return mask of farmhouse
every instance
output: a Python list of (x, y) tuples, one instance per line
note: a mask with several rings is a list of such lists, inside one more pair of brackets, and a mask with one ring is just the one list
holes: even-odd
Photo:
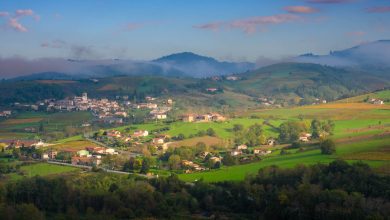
[(204, 158), (209, 154), (210, 154), (210, 152), (204, 151), (200, 153), (199, 152), (199, 157)]
[(216, 88), (207, 88), (206, 91), (209, 92), (215, 92), (219, 90)]
[(107, 134), (108, 137), (115, 137), (120, 138), (121, 136), (121, 132), (116, 130), (110, 130), (112, 131), (108, 131)]
[(182, 117), (182, 121), (185, 122), (193, 122), (194, 121), (196, 116), (192, 114), (186, 114), (188, 115), (183, 115)]
[(272, 151), (268, 150), (264, 150), (259, 148), (255, 148), (257, 149), (254, 149), (253, 153), (259, 155), (266, 155), (272, 153)]
[(275, 141), (276, 143), (275, 139), (271, 138), (270, 137), (267, 141), (267, 145), (271, 146), (275, 145)]
[(299, 141), (306, 142), (308, 142), (311, 138), (312, 135), (309, 133), (302, 133), (299, 138)]
[(370, 100), (370, 103), (377, 105), (383, 105), (384, 103), (384, 101), (382, 100), (373, 98), (373, 99)]
[(119, 153), (115, 151), (116, 150), (112, 148), (109, 148), (105, 149), (105, 154), (107, 154), (114, 155)]
[(236, 81), (240, 79), (239, 77), (235, 76), (227, 76), (226, 79), (232, 81)]
[(7, 117), (11, 115), (11, 111), (7, 110), (0, 112), (0, 117)]
[(90, 157), (91, 156), (89, 152), (86, 150), (79, 150), (81, 151), (77, 151), (77, 155), (80, 157)]
[(146, 130), (138, 130), (133, 133), (133, 137), (145, 137), (149, 135), (149, 132)]
[(52, 150), (48, 152), (48, 157), (51, 159), (55, 159), (58, 153), (57, 151)]
[(247, 150), (248, 149), (247, 145), (243, 144), (238, 146), (235, 148), (238, 150)]
[(165, 119), (167, 118), (167, 114), (165, 113), (168, 111), (162, 110), (154, 109), (156, 110), (152, 110), (150, 113), (152, 119)]
[(230, 152), (231, 156), (237, 156), (242, 154), (242, 151), (240, 150), (234, 150)]
[(102, 147), (86, 147), (86, 150), (91, 153), (100, 154), (104, 154), (106, 149)]
[(186, 160), (182, 160), (181, 164), (182, 164), (183, 167), (187, 167), (196, 171), (201, 171), (205, 170), (205, 168), (201, 166), (200, 165), (195, 163), (191, 161)]
[(41, 157), (41, 159), (46, 160), (50, 159), (49, 158), (49, 157), (48, 153), (43, 153)]
[(214, 162), (212, 163), (221, 162), (221, 157), (218, 157), (214, 156), (210, 158), (210, 161)]
[(152, 144), (164, 144), (165, 140), (164, 138), (160, 137), (156, 138), (153, 138), (152, 142), (154, 143)]
[(101, 162), (101, 160), (97, 158), (89, 157), (79, 157), (75, 156), (71, 158), (71, 164), (74, 165), (86, 165), (84, 166), (99, 165)]

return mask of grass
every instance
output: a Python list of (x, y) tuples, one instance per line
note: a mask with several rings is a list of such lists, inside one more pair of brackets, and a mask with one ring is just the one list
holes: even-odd
[(334, 159), (330, 156), (322, 155), (319, 150), (306, 151), (307, 152), (281, 156), (270, 157), (258, 162), (242, 165), (227, 167), (226, 166), (218, 170), (214, 171), (205, 172), (189, 174), (180, 174), (179, 178), (185, 181), (193, 181), (202, 179), (207, 182), (229, 181), (237, 181), (242, 180), (248, 175), (257, 173), (259, 169), (269, 166), (276, 165), (280, 167), (286, 168), (290, 168), (295, 166), (298, 164), (307, 164), (324, 163), (328, 163)]
[(81, 150), (91, 146), (94, 147), (98, 147), (100, 146), (94, 143), (86, 140), (73, 140), (71, 141), (64, 142), (48, 147), (50, 148), (58, 150)]
[[(254, 174), (261, 168), (273, 165), (276, 165), (283, 168), (290, 168), (300, 164), (309, 165), (319, 163), (328, 163), (338, 158), (349, 160), (351, 162), (358, 160), (361, 160), (373, 166), (377, 167), (389, 163), (389, 161), (383, 158), (388, 158), (390, 154), (389, 147), (390, 149), (390, 136), (378, 139), (373, 139), (351, 143), (337, 145), (337, 150), (335, 155), (324, 155), (320, 153), (320, 150), (312, 150), (304, 152), (287, 155), (276, 155), (272, 157), (266, 158), (261, 161), (249, 164), (226, 167), (226, 166), (218, 170), (200, 173), (186, 174), (180, 174), (179, 178), (185, 181), (193, 181), (201, 179), (207, 182), (214, 182), (228, 180), (236, 181), (244, 179), (247, 174)], [(362, 157), (362, 153), (371, 153), (366, 155), (367, 157)], [(357, 155), (360, 157), (350, 157), (350, 155)], [(374, 155), (378, 156), (375, 159)]]
[(45, 176), (57, 174), (60, 174), (75, 171), (80, 169), (73, 167), (56, 165), (52, 164), (44, 163), (37, 163), (35, 164), (34, 164), (23, 166), (19, 169), (26, 175), (21, 175), (14, 173), (10, 174), (9, 176), (10, 180), (16, 180), (20, 179), (24, 177)]

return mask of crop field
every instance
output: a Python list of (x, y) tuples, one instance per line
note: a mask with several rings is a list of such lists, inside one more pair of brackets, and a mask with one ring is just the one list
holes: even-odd
[[(25, 131), (26, 128), (31, 128), (38, 129), (41, 124), (42, 124), (46, 132), (64, 131), (62, 130), (68, 126), (78, 126), (84, 122), (92, 119), (92, 115), (88, 112), (67, 112), (53, 113), (29, 112), (26, 112), (15, 115), (17, 116), (1, 121), (0, 124), (0, 138), (9, 138), (7, 139), (16, 138), (32, 138), (36, 134)], [(8, 133), (7, 136), (3, 134)]]
[(206, 136), (204, 137), (197, 137), (184, 140), (175, 142), (174, 142), (168, 146), (172, 147), (191, 146), (195, 146), (197, 143), (202, 142), (206, 144), (208, 146), (218, 145), (219, 146), (223, 145), (223, 140), (219, 138), (215, 137)]
[(85, 147), (96, 147), (100, 146), (92, 142), (85, 140), (73, 140), (71, 141), (67, 141), (62, 143), (58, 143), (49, 147), (49, 148), (59, 150), (65, 150), (76, 151), (85, 149)]
[(324, 155), (320, 153), (320, 150), (312, 150), (300, 153), (296, 153), (288, 155), (276, 155), (251, 164), (239, 165), (229, 167), (225, 166), (218, 170), (206, 172), (187, 174), (180, 174), (179, 178), (185, 181), (194, 181), (202, 179), (207, 182), (213, 182), (229, 180), (236, 181), (244, 179), (246, 175), (254, 174), (261, 168), (274, 165), (285, 168), (290, 168), (300, 164), (309, 165), (319, 163), (328, 163), (338, 158), (347, 160), (350, 162), (363, 161), (374, 167), (389, 166), (390, 162), (388, 159), (390, 155), (389, 149), (390, 137), (378, 140), (369, 140), (357, 143), (337, 145), (337, 151), (335, 155)]
[[(379, 106), (362, 103), (340, 103), (336, 104), (332, 104), (285, 109), (267, 110), (257, 111), (253, 113), (262, 118), (276, 118), (279, 123), (286, 120), (300, 120), (299, 116), (305, 119), (320, 118), (321, 115), (325, 114), (327, 118), (334, 120), (336, 127), (332, 138), (336, 140), (336, 154), (332, 155), (325, 155), (321, 154), (319, 149), (302, 152), (298, 152), (286, 155), (279, 155), (277, 150), (269, 157), (254, 163), (229, 167), (225, 166), (220, 169), (207, 172), (187, 174), (180, 174), (179, 176), (182, 180), (189, 181), (194, 181), (202, 179), (208, 182), (212, 182), (228, 180), (243, 180), (247, 174), (255, 174), (261, 168), (273, 165), (288, 168), (293, 167), (299, 164), (306, 164), (327, 163), (338, 158), (346, 160), (350, 162), (363, 161), (374, 167), (379, 168), (387, 167), (385, 173), (390, 166), (390, 112), (387, 105)], [(350, 113), (356, 113), (351, 115)]]

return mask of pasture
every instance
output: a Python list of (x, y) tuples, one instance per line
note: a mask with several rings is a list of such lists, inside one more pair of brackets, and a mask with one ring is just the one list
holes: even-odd
[(279, 155), (277, 150), (269, 157), (265, 158), (261, 161), (249, 164), (232, 166), (230, 167), (225, 166), (220, 169), (207, 172), (194, 173), (190, 174), (180, 174), (179, 178), (186, 181), (194, 181), (202, 179), (208, 182), (214, 182), (228, 180), (238, 181), (244, 179), (246, 175), (255, 174), (261, 168), (274, 165), (286, 168), (294, 167), (299, 164), (305, 164), (328, 163), (336, 159), (344, 159), (350, 162), (363, 161), (378, 169), (390, 166), (390, 107), (385, 105), (381, 106), (362, 103), (339, 103), (314, 106), (309, 106), (286, 109), (266, 110), (258, 110), (252, 113), (261, 118), (270, 118), (278, 122), (289, 120), (304, 120), (318, 118), (322, 119), (325, 114), (326, 118), (334, 120), (336, 127), (332, 138), (336, 140), (336, 154), (332, 155), (325, 155), (321, 154), (319, 149), (315, 149), (303, 152), (299, 152), (295, 151), (291, 154), (285, 155)]
[(71, 172), (79, 170), (78, 168), (73, 167), (56, 165), (52, 164), (44, 163), (33, 163), (35, 164), (25, 165), (20, 168), (21, 173), (15, 173), (9, 174), (7, 175), (10, 180), (16, 180), (20, 179), (24, 177), (45, 176), (51, 175), (60, 174)]

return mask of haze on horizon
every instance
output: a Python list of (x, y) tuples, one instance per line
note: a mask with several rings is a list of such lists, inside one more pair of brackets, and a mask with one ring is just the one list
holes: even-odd
[(17, 60), (52, 59), (56, 58), (97, 60), (106, 59), (151, 60), (167, 54), (188, 51), (217, 58), (221, 60), (236, 61), (266, 62), (306, 53), (327, 54), (331, 50), (342, 50), (362, 43), (385, 39), (390, 39), (390, 2), (386, 0), (311, 0), (257, 1), (253, 0), (233, 1), (197, 1), (193, 0), (183, 1), (178, 0), (166, 1), (151, 0), (147, 1), (43, 1), (18, 1), (4, 1), (0, 3), (0, 65)]

